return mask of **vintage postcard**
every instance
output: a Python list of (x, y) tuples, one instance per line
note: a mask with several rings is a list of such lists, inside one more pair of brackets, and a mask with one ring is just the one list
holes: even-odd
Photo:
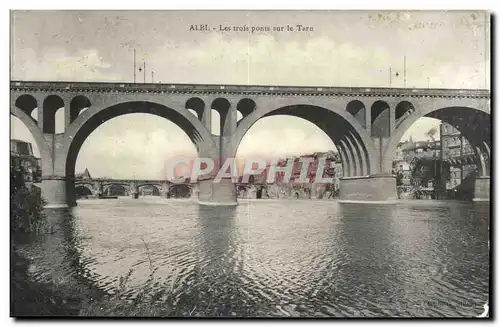
[(11, 317), (43, 316), (140, 317), (335, 318), (473, 318), (490, 316), (490, 195), (492, 135), (490, 80), (490, 12), (483, 11), (44, 11), (11, 10), (10, 145)]

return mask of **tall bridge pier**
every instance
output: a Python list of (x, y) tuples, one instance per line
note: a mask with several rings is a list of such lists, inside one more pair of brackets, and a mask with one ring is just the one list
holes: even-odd
[(65, 177), (60, 177), (53, 176), (49, 177), (42, 178), (41, 187), (42, 197), (46, 203), (45, 208), (62, 208), (75, 205), (76, 204), (76, 200), (67, 186), (67, 182)]

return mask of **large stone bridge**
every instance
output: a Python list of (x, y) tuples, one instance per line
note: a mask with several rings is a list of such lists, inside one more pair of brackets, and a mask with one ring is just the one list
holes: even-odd
[[(79, 187), (83, 187), (87, 189), (95, 196), (102, 195), (110, 195), (112, 186), (118, 186), (123, 189), (126, 194), (134, 197), (138, 196), (142, 187), (149, 186), (155, 188), (160, 196), (167, 197), (168, 194), (174, 195), (179, 194), (191, 194), (193, 191), (196, 192), (196, 186), (189, 183), (174, 183), (164, 180), (147, 180), (125, 179), (108, 179), (104, 178), (88, 179), (80, 179), (74, 179), (74, 184), (75, 190)], [(76, 199), (72, 195), (71, 200)]]
[[(321, 128), (334, 142), (342, 158), (344, 177), (340, 182), (340, 199), (347, 202), (385, 202), (397, 199), (395, 176), (391, 175), (393, 155), (400, 139), (412, 124), (422, 117), (437, 118), (454, 126), (466, 137), (474, 149), (480, 177), (476, 181), (476, 199), (489, 200), (489, 185), (491, 144), (490, 91), (483, 90), (411, 89), (319, 87), (190, 85), (109, 83), (46, 82), (25, 82), (11, 81), (11, 113), (24, 122), (33, 135), (40, 150), (42, 163), (42, 193), (50, 206), (65, 206), (73, 202), (70, 195), (74, 186), (75, 161), (85, 139), (101, 124), (118, 116), (130, 113), (148, 113), (163, 117), (178, 125), (189, 137), (195, 145), (199, 156), (212, 158), (220, 164), (228, 157), (234, 157), (242, 138), (260, 118), (276, 115), (288, 115), (302, 118)], [(215, 174), (198, 182), (200, 204), (237, 205), (235, 185), (231, 179), (223, 179), (221, 183), (211, 183)], [(61, 107), (65, 107), (65, 133), (55, 135), (55, 113)], [(220, 113), (220, 136), (211, 135), (211, 108)], [(37, 121), (31, 117), (33, 110), (38, 110)], [(242, 114), (242, 119), (237, 121), (237, 110)], [(195, 115), (186, 109), (194, 109)]]

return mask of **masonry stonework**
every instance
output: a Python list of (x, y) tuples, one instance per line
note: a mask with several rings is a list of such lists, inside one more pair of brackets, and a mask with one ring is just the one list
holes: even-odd
[(66, 180), (62, 178), (58, 179), (46, 179), (42, 180), (41, 187), (42, 196), (46, 203), (46, 208), (64, 208), (69, 206), (68, 203), (66, 188)]

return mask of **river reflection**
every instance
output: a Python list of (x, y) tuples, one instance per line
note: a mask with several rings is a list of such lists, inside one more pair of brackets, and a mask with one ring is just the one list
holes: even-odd
[(115, 200), (84, 200), (70, 212), (55, 213), (51, 218), (60, 220), (58, 229), (53, 235), (41, 238), (22, 247), (26, 254), (33, 258), (34, 266), (32, 273), (40, 278), (51, 278), (62, 283), (77, 283), (109, 293), (116, 292), (120, 277), (131, 271), (130, 282), (124, 298), (134, 298), (147, 280), (152, 280), (156, 288), (169, 290), (170, 298), (158, 297), (157, 302), (167, 301), (180, 312), (201, 313), (211, 316), (340, 316), (344, 317), (399, 316), (475, 316), (481, 313), (483, 304), (488, 301), (489, 283), (489, 206), (462, 202), (410, 201), (391, 206), (367, 206), (339, 204), (335, 201), (307, 200), (242, 200), (237, 208), (201, 207), (189, 200), (169, 200), (151, 197), (137, 200), (126, 198)]

